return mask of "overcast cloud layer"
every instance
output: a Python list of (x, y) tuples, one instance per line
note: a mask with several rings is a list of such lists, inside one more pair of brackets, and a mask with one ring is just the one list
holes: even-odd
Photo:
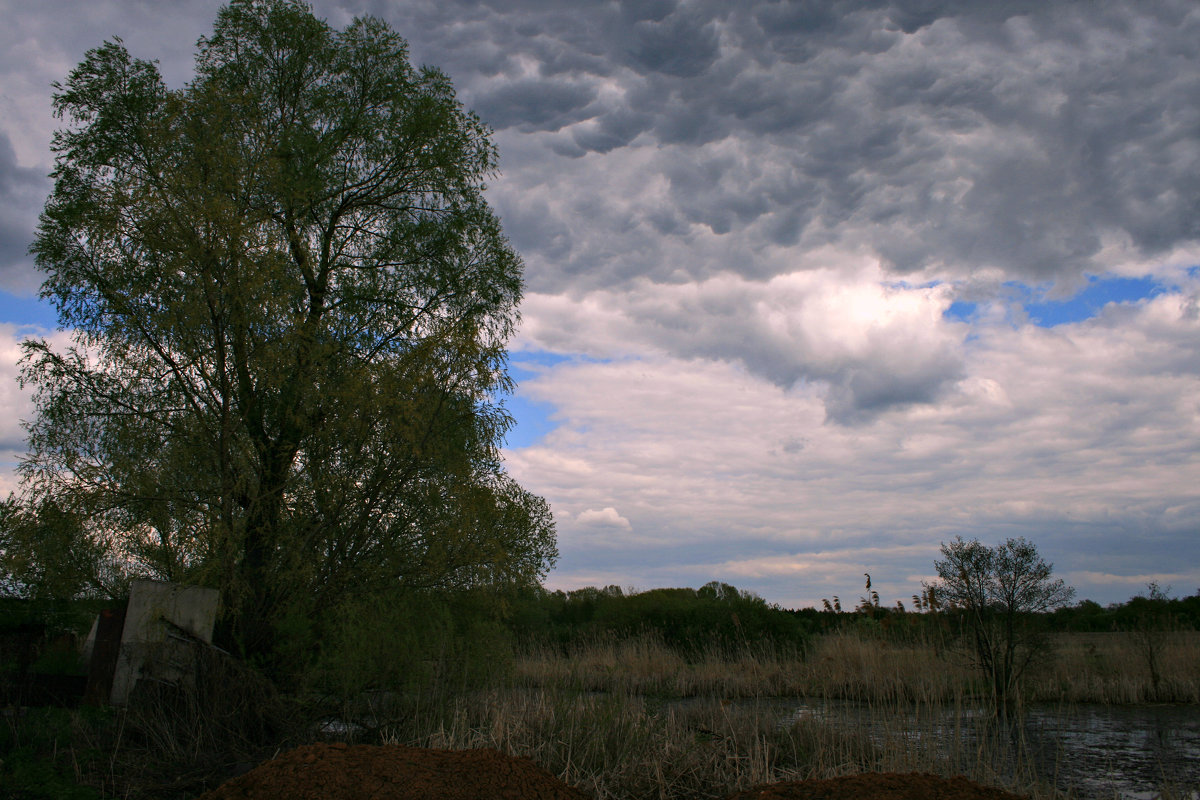
[[(994, 543), (1008, 536), (1029, 536), (1085, 598), (1123, 600), (1153, 579), (1188, 593), (1200, 584), (1200, 114), (1200, 9), (1194, 2), (818, 3), (796, 2), (328, 2), (314, 9), (339, 28), (362, 12), (380, 15), (409, 40), (414, 61), (443, 67), (466, 103), (495, 128), (503, 172), (488, 192), (526, 266), (527, 294), (514, 360), (521, 368), (520, 414), (550, 418), (546, 436), (509, 451), (509, 469), (555, 508), (563, 557), (549, 584), (690, 585), (721, 579), (787, 605), (855, 595), (866, 570), (888, 601), (918, 592), (941, 543), (959, 533)], [(25, 252), (49, 182), (50, 86), (104, 38), (120, 34), (134, 55), (158, 59), (169, 83), (189, 78), (194, 40), (209, 30), (219, 2), (0, 2), (8, 27), (0, 39), (0, 289), (28, 293), (39, 281)], [(1154, 287), (1051, 328), (1034, 324), (1023, 303), (1068, 300), (1088, 284), (1124, 276)], [(1, 327), (0, 399), (19, 408), (12, 380), (17, 327)], [(9, 413), (0, 424), (0, 448), (19, 450), (20, 432)]]

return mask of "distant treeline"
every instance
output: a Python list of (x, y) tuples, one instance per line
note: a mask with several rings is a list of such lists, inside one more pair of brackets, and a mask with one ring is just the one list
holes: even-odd
[(1155, 587), (1148, 596), (1138, 595), (1123, 603), (1104, 606), (1090, 600), (1084, 600), (1075, 605), (1058, 610), (1049, 615), (1049, 623), (1055, 630), (1081, 632), (1128, 631), (1143, 630), (1149, 622), (1181, 630), (1200, 630), (1200, 589), (1193, 595), (1180, 598), (1167, 598)]
[[(1153, 586), (1147, 595), (1138, 595), (1123, 603), (1115, 603), (1103, 606), (1093, 600), (1086, 600), (1039, 616), (1047, 632), (1100, 632), (1139, 631), (1151, 629), (1200, 630), (1200, 589), (1193, 596), (1169, 599), (1157, 586)], [(796, 609), (790, 612), (803, 621), (805, 628), (814, 633), (830, 632), (851, 625), (859, 627), (874, 627), (894, 633), (919, 632), (952, 624), (960, 612), (952, 608), (918, 612), (909, 611), (897, 606), (886, 606), (861, 603), (855, 609), (838, 612), (813, 608)]]
[(769, 603), (755, 594), (715, 581), (698, 588), (671, 588), (629, 593), (614, 585), (601, 589), (590, 587), (566, 592), (535, 589), (521, 595), (513, 603), (509, 624), (520, 642), (564, 646), (598, 638), (652, 635), (678, 652), (696, 656), (716, 650), (734, 650), (750, 645), (781, 650), (802, 648), (813, 628), (802, 617)]
[[(955, 609), (915, 612), (898, 607), (861, 603), (854, 609), (840, 612), (813, 608), (787, 609), (768, 603), (756, 594), (714, 581), (700, 588), (675, 588), (630, 592), (616, 586), (582, 588), (568, 592), (533, 589), (513, 599), (507, 617), (509, 627), (519, 641), (566, 646), (586, 639), (652, 634), (671, 647), (694, 654), (715, 648), (730, 649), (750, 644), (802, 648), (810, 636), (852, 627), (903, 638), (923, 636), (932, 632), (957, 630)], [(1125, 602), (1103, 606), (1089, 599), (1040, 616), (1046, 632), (1090, 632), (1158, 630), (1200, 630), (1200, 592), (1184, 598), (1168, 598), (1156, 587), (1146, 596), (1138, 595)]]
[[(317, 630), (300, 619), (281, 633), (294, 650), (297, 667), (316, 675), (370, 675), (397, 672), (415, 680), (442, 662), (458, 664), (466, 674), (498, 666), (512, 658), (513, 648), (552, 647), (565, 654), (575, 647), (605, 640), (647, 635), (689, 659), (753, 648), (782, 655), (803, 652), (817, 635), (849, 631), (912, 643), (941, 642), (962, 632), (962, 620), (955, 608), (918, 612), (861, 601), (854, 610), (784, 609), (748, 591), (715, 581), (698, 588), (671, 588), (634, 592), (615, 586), (583, 588), (567, 592), (534, 587), (511, 593), (469, 592), (444, 593), (407, 591), (363, 604), (346, 604), (336, 628)], [(84, 637), (98, 609), (112, 604), (98, 599), (49, 602), (0, 597), (0, 676), (26, 670), (63, 669), (63, 664), (40, 664), (55, 653), (51, 642)], [(1154, 585), (1148, 594), (1105, 607), (1089, 599), (1038, 617), (1045, 632), (1090, 632), (1200, 630), (1200, 594), (1172, 599)]]

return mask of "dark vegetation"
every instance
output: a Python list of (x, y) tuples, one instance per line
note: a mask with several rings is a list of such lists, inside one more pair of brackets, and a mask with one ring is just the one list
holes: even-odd
[(674, 588), (625, 593), (620, 587), (588, 588), (568, 592), (531, 589), (514, 598), (509, 626), (520, 642), (526, 646), (549, 645), (565, 650), (584, 641), (649, 635), (688, 658), (696, 658), (716, 650), (729, 653), (752, 646), (762, 646), (781, 653), (799, 654), (813, 628), (800, 616), (771, 604), (754, 594), (714, 580), (698, 589)]
[(181, 88), (167, 87), (155, 63), (134, 57), (118, 39), (94, 48), (55, 90), (52, 107), (65, 124), (53, 137), (54, 181), (31, 251), (44, 278), (40, 296), (54, 305), (71, 344), (24, 340), (21, 381), (32, 390), (37, 414), (28, 421), (19, 492), (0, 503), (0, 581), (34, 597), (119, 597), (134, 579), (149, 578), (214, 587), (223, 599), (216, 639), (280, 679), (294, 671), (296, 645), (336, 638), (345, 610), (378, 606), (398, 594), (536, 584), (557, 559), (554, 525), (546, 501), (524, 490), (504, 470), (499, 447), (512, 421), (502, 403), (513, 384), (507, 372), (507, 341), (517, 325), (523, 267), (482, 192), (499, 165), (488, 127), (459, 103), (449, 79), (435, 68), (410, 65), (406, 41), (378, 18), (359, 18), (337, 31), (298, 0), (234, 0), (219, 11), (212, 33), (198, 41), (194, 77)]
[[(482, 692), (499, 692), (501, 687), (573, 685), (578, 689), (630, 687), (664, 694), (723, 692), (817, 692), (850, 697), (883, 689), (883, 674), (865, 684), (842, 679), (856, 661), (909, 652), (922, 659), (911, 672), (953, 671), (951, 643), (966, 629), (962, 610), (910, 611), (872, 605), (840, 613), (814, 609), (783, 610), (746, 591), (715, 582), (698, 589), (665, 589), (637, 592), (611, 587), (560, 592), (535, 588), (506, 592), (406, 592), (341, 609), (339, 624), (318, 634), (297, 622), (293, 667), (284, 683), (267, 681), (259, 671), (215, 652), (201, 667), (194, 691), (154, 685), (140, 687), (127, 709), (78, 707), (83, 666), (74, 648), (100, 604), (96, 601), (35, 601), (5, 597), (0, 603), (0, 785), (14, 797), (189, 797), (286, 746), (324, 739), (442, 743), (434, 736)], [(1158, 653), (1164, 688), (1170, 683), (1166, 652), (1170, 639), (1200, 629), (1200, 593), (1179, 599), (1153, 585), (1147, 593), (1107, 607), (1086, 600), (1035, 619), (1054, 643), (1074, 635), (1110, 635), (1130, 644), (1129, 656), (1142, 664), (1148, 652)], [(698, 669), (693, 683), (658, 679), (635, 683), (619, 674), (624, 670), (666, 670), (667, 678)], [(570, 670), (593, 658), (600, 677), (564, 682), (554, 670)], [(625, 724), (625, 710), (590, 708), (601, 724)], [(649, 642), (640, 651), (647, 663), (631, 664), (621, 642)], [(821, 674), (822, 665), (831, 657), (838, 684)], [(551, 705), (511, 714), (556, 714)], [(61, 689), (63, 676), (77, 680), (75, 694)], [(1094, 649), (1077, 653), (1084, 666), (1096, 660)], [(1126, 673), (1133, 667), (1126, 657), (1117, 667)], [(412, 727), (426, 719), (428, 730)]]

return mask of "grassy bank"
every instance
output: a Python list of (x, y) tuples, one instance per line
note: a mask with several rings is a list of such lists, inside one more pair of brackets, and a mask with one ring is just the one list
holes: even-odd
[(1048, 659), (1028, 676), (1025, 688), (1026, 696), (1034, 702), (1100, 703), (1104, 704), (1179, 703), (1200, 704), (1200, 632), (1196, 631), (1165, 632), (1063, 633), (1052, 638), (1053, 648)]
[[(380, 727), (385, 740), (430, 747), (492, 747), (531, 758), (599, 798), (710, 798), (762, 783), (874, 771), (915, 771), (965, 776), (1036, 798), (1056, 797), (1053, 764), (1037, 773), (1023, 752), (1019, 729), (1005, 728), (981, 713), (987, 684), (952, 652), (927, 642), (899, 642), (851, 631), (815, 637), (803, 653), (790, 656), (772, 647), (719, 648), (686, 657), (654, 636), (606, 637), (568, 647), (531, 647), (516, 655), (504, 685), (442, 704), (430, 703), (421, 711)], [(1056, 635), (1044, 660), (1032, 670), (1023, 697), (1025, 703), (1080, 703), (1195, 702), (1200, 669), (1200, 635), (1185, 632), (1157, 642), (1157, 689), (1144, 662), (1143, 644), (1135, 634)], [(831, 704), (819, 714), (787, 715), (796, 705), (778, 699), (801, 696), (855, 701)], [(1160, 797), (1176, 797), (1168, 787), (1159, 787)]]
[[(720, 798), (757, 784), (876, 771), (965, 775), (983, 783), (1002, 786), (1034, 798), (1055, 798), (1054, 789), (1037, 779), (1005, 739), (962, 708), (956, 718), (962, 727), (951, 740), (944, 736), (947, 715), (941, 705), (916, 709), (882, 705), (857, 709), (854, 719), (832, 716), (799, 716), (789, 720), (778, 703), (739, 703), (708, 697), (680, 703), (621, 693), (584, 693), (558, 688), (491, 691), (460, 699), (437, 715), (411, 716), (383, 727), (384, 741), (427, 747), (452, 748), (490, 747), (530, 758), (599, 800)], [(931, 746), (933, 741), (946, 741), (947, 747)]]
[[(532, 759), (600, 800), (717, 798), (760, 783), (874, 771), (917, 771), (964, 776), (1038, 798), (1050, 798), (1052, 774), (1036, 776), (1007, 731), (979, 712), (986, 684), (943, 643), (850, 630), (815, 636), (794, 651), (771, 644), (675, 649), (653, 633), (623, 637), (607, 634), (568, 644), (504, 644), (504, 653), (481, 653), (446, 646), (437, 660), (422, 654), (420, 683), (387, 684), (402, 664), (372, 678), (370, 661), (346, 660), (347, 681), (329, 679), (298, 694), (278, 695), (243, 667), (214, 666), (201, 696), (149, 696), (127, 709), (98, 712), (50, 710), (5, 715), (0, 733), (0, 781), (32, 787), (53, 777), (56, 793), (21, 796), (190, 798), (239, 768), (301, 743), (328, 738), (434, 747), (491, 747)], [(1186, 631), (1151, 639), (1135, 634), (1055, 634), (1045, 660), (1029, 671), (1022, 695), (1024, 703), (1081, 703), (1200, 702), (1200, 634)], [(854, 701), (829, 704), (818, 713), (793, 713), (798, 697)], [(76, 781), (99, 789), (67, 793)]]
[[(531, 647), (515, 657), (512, 678), (517, 687), (568, 687), (578, 690), (679, 697), (710, 696), (720, 698), (795, 696), (838, 698), (880, 703), (952, 703), (986, 693), (986, 684), (958, 650), (929, 642), (906, 642), (850, 631), (816, 636), (801, 653), (751, 645), (735, 651), (714, 648), (696, 657), (685, 657), (651, 634), (626, 638), (607, 637), (565, 648)], [(1200, 703), (1200, 632), (1184, 631), (1153, 639), (1155, 669), (1151, 670), (1144, 637), (1138, 633), (1053, 634), (1042, 658), (1030, 668), (1021, 692), (1025, 703), (1081, 703), (1124, 704), (1153, 702)]]

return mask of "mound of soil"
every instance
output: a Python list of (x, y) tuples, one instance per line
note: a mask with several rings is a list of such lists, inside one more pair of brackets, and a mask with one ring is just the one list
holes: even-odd
[(201, 796), (198, 800), (382, 800), (483, 800), (588, 800), (587, 796), (524, 758), (514, 758), (491, 749), (453, 751), (411, 748), (397, 745), (374, 746), (334, 743), (302, 746), (261, 765)]
[[(337, 743), (303, 746), (277, 757), (201, 796), (198, 800), (443, 800), (588, 800), (587, 795), (563, 782), (528, 759), (511, 757), (491, 749), (453, 751), (391, 746), (348, 745)], [(979, 785), (961, 777), (948, 779), (926, 774), (871, 773), (829, 779), (771, 784), (736, 793), (727, 800), (1023, 800), (1019, 796)]]
[(867, 773), (828, 779), (778, 783), (758, 787), (732, 795), (727, 800), (1024, 800), (1020, 796), (1004, 791), (980, 785), (963, 777), (944, 778), (929, 774)]

